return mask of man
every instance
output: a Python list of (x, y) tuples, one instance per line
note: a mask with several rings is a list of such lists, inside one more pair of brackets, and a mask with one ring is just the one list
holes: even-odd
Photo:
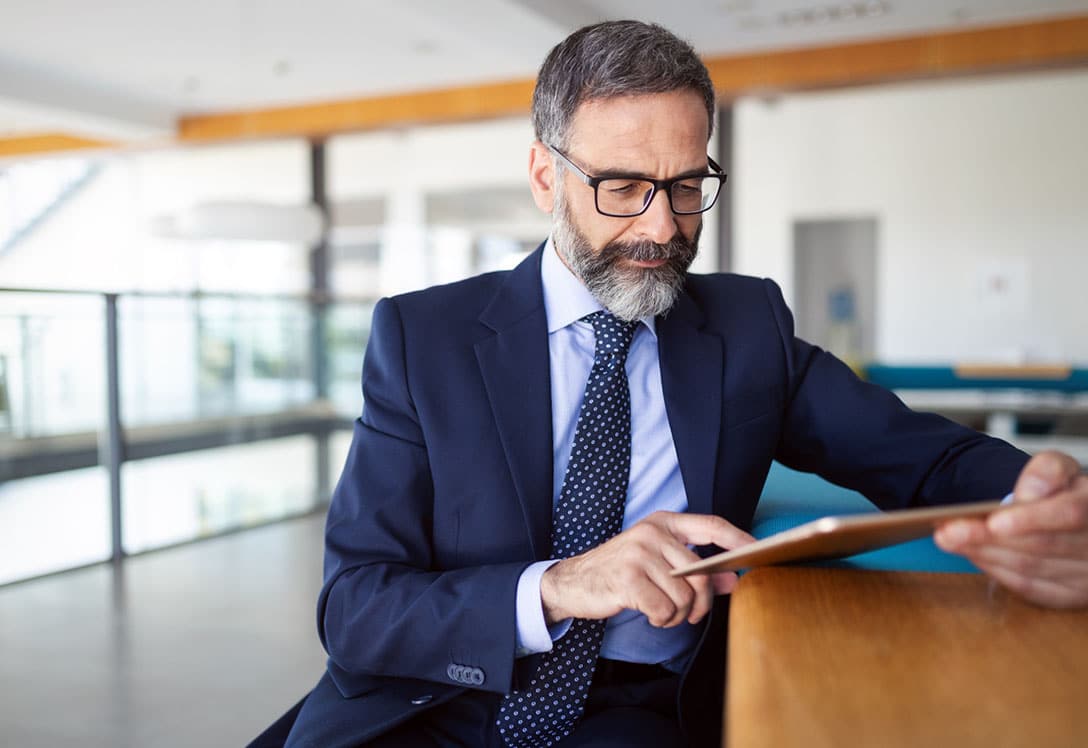
[(1058, 606), (1088, 605), (1088, 481), (1072, 458), (1054, 453), (1035, 457), (932, 415), (914, 414), (889, 393), (860, 381), (834, 357), (793, 337), (792, 318), (773, 282), (730, 275), (688, 276), (704, 211), (713, 205), (724, 177), (706, 154), (715, 101), (708, 73), (689, 46), (658, 26), (617, 21), (579, 30), (553, 50), (541, 69), (532, 106), (537, 139), (530, 149), (529, 178), (535, 202), (554, 218), (552, 237), (516, 269), (382, 301), (376, 308), (363, 373), (365, 407), (328, 516), (325, 582), (318, 608), (319, 634), (329, 654), (328, 672), (305, 702), (287, 743), (292, 746), (712, 745), (718, 742), (727, 595), (737, 581), (733, 573), (674, 580), (668, 571), (699, 557), (692, 548), (741, 546), (772, 459), (858, 489), (883, 508), (995, 498), (1015, 490), (1014, 507), (990, 520), (951, 522), (937, 534), (941, 546), (968, 556), (996, 580), (1039, 604)]

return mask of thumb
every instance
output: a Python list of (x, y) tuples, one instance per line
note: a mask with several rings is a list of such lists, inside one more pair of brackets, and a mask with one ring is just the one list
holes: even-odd
[(1018, 477), (1014, 490), (1014, 501), (1030, 502), (1044, 498), (1067, 487), (1080, 471), (1080, 466), (1072, 457), (1058, 452), (1049, 451), (1042, 452), (1030, 459)]

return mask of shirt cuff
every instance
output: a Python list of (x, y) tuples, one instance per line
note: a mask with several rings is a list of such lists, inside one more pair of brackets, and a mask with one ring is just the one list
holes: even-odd
[(1001, 503), (1004, 504), (1008, 504), (1012, 502), (1013, 501), (1014, 493), (1011, 492), (1005, 496)]
[(541, 579), (545, 571), (559, 560), (555, 559), (530, 564), (519, 577), (516, 593), (516, 657), (551, 651), (553, 640), (561, 637), (569, 627), (569, 622), (561, 622), (549, 628), (546, 623), (540, 591)]

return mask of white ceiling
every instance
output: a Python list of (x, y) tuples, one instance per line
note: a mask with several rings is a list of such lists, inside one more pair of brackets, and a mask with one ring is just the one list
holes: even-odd
[(980, 26), (1088, 12), (1087, 0), (660, 0), (239, 0), (0, 0), (0, 136), (61, 131), (79, 135), (127, 139), (168, 136), (178, 115), (266, 107), (533, 76), (548, 50), (574, 28), (599, 19), (634, 17), (663, 24), (691, 42), (707, 56)]

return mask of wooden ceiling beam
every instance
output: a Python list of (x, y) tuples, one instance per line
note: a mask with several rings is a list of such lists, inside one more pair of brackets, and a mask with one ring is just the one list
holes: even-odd
[[(805, 90), (863, 85), (879, 82), (950, 77), (992, 72), (1088, 65), (1088, 15), (1016, 24), (819, 47), (772, 51), (710, 58), (705, 60), (719, 94), (724, 101), (751, 92)], [(534, 80), (524, 79), (506, 82), (271, 109), (191, 116), (180, 119), (177, 137), (183, 141), (194, 141), (293, 135), (314, 136), (416, 124), (467, 121), (507, 115), (525, 115), (529, 110)]]
[(985, 73), (1088, 65), (1088, 15), (1020, 24), (870, 41), (832, 46), (723, 57), (706, 60), (720, 98), (728, 99), (756, 91), (782, 91), (845, 87), (883, 82), (962, 76)]
[(504, 82), (269, 109), (182, 117), (178, 126), (178, 140), (193, 141), (289, 135), (324, 136), (332, 133), (445, 122), (465, 121), (524, 114), (529, 111), (534, 83), (533, 79)]
[[(705, 61), (721, 98), (726, 101), (744, 94), (838, 88), (883, 82), (928, 79), (1046, 68), (1070, 68), (1088, 65), (1088, 15), (1007, 25), (791, 50), (780, 50), (709, 58)], [(290, 136), (321, 137), (337, 133), (424, 124), (468, 121), (527, 114), (535, 80), (518, 80), (285, 107), (185, 116), (178, 121), (176, 141), (197, 142)], [(60, 134), (45, 134), (0, 139), (0, 157), (79, 149), (112, 147), (111, 143)]]
[(41, 133), (8, 137), (0, 137), (0, 158), (27, 156), (78, 150), (112, 148), (117, 144), (107, 141), (79, 137), (61, 133)]

